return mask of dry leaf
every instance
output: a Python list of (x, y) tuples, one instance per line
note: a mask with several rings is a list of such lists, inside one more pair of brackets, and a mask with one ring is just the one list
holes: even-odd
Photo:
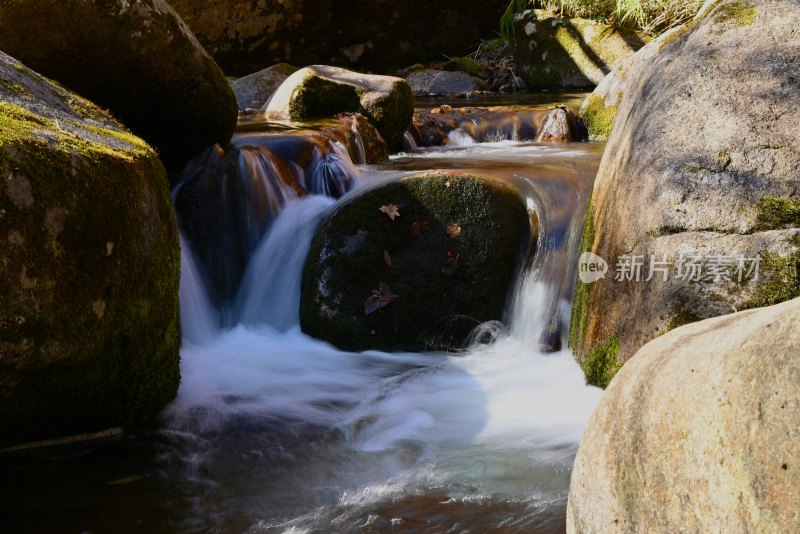
[(392, 260), (390, 254), (388, 250), (384, 250), (383, 255), (384, 261), (387, 267), (391, 268), (392, 266)]
[(445, 185), (446, 189), (447, 188), (451, 187), (451, 183), (448, 179), (448, 181), (446, 181), (444, 185)]
[(449, 237), (456, 239), (460, 237), (462, 230), (458, 224), (454, 223), (448, 223), (446, 226), (446, 231)]
[(379, 211), (386, 214), (389, 218), (393, 221), (400, 216), (399, 210), (400, 206), (393, 204), (380, 206)]
[(457, 271), (460, 266), (460, 254), (453, 256), (449, 250), (448, 253), (448, 257), (442, 269), (442, 273), (447, 276), (452, 276)]
[(398, 296), (391, 293), (391, 289), (388, 283), (380, 282), (378, 290), (372, 290), (372, 294), (366, 299), (364, 306), (365, 315), (369, 315), (389, 305), (397, 300)]
[(429, 230), (429, 223), (427, 220), (423, 220), (413, 223), (411, 226), (412, 237), (414, 238), (423, 237), (424, 233)]

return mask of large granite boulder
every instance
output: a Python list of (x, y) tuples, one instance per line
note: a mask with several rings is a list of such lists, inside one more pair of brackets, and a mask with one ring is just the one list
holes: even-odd
[(284, 62), (297, 65), (332, 64), (349, 68), (386, 72), (412, 64), (440, 61), (446, 56), (457, 57), (473, 52), (482, 39), (489, 39), (496, 35), (499, 20), (508, 4), (508, 0), (407, 0), (401, 4), (386, 0), (308, 0), (243, 2), (239, 0), (171, 0), (170, 4), (178, 11), (202, 43), (229, 75), (245, 75), (274, 64)]
[(622, 369), (605, 392), (584, 433), (573, 468), (570, 487), (567, 520), (569, 533), (714, 532), (793, 532), (797, 529), (800, 494), (800, 339), (800, 299), (773, 306), (707, 320), (679, 328), (645, 345)]
[(545, 10), (527, 10), (515, 17), (514, 57), (521, 77), (531, 90), (555, 89), (568, 90), (593, 88), (617, 65), (643, 46), (649, 39), (645, 34), (631, 30), (616, 28), (583, 18), (560, 18)]
[[(661, 52), (636, 72), (630, 72), (597, 178), (584, 232), (584, 247), (607, 261), (610, 271), (605, 278), (577, 285), (570, 342), (586, 363), (596, 360), (613, 364), (617, 358), (624, 361), (646, 342), (682, 323), (777, 303), (800, 295), (800, 127), (798, 80), (800, 76), (800, 10), (793, 0), (761, 0), (748, 3), (719, 1), (700, 19), (661, 44)], [(631, 269), (634, 262), (641, 264), (639, 277)]]
[(411, 123), (415, 101), (410, 87), (404, 79), (394, 77), (363, 74), (336, 67), (315, 65), (300, 70), (291, 75), (278, 89), (267, 104), (265, 114), (268, 119), (290, 120), (330, 117), (343, 112), (358, 112), (369, 118), (390, 147), (401, 147), (403, 134)]
[(60, 87), (0, 52), (0, 296), (0, 445), (42, 438), (93, 431), (147, 421), (175, 396), (179, 381), (178, 288), (180, 257), (177, 229), (165, 171), (155, 152), (95, 105)]
[(189, 158), (209, 145), (228, 142), (236, 124), (237, 106), (229, 82), (165, 0), (111, 0), (100, 2), (88, 0), (6, 0), (0, 3), (0, 48), (35, 70), (108, 109), (137, 134), (156, 147), (169, 170), (179, 170)]
[(413, 350), (461, 348), (472, 329), (482, 322), (502, 319), (507, 299), (535, 236), (534, 214), (529, 214), (520, 193), (502, 182), (454, 173), (444, 173), (413, 177), (367, 190), (340, 205), (324, 222), (311, 245), (303, 273), (300, 316), (302, 331), (347, 350)]

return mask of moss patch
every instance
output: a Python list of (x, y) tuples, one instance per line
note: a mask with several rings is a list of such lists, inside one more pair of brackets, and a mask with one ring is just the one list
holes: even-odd
[(487, 73), (483, 67), (476, 61), (469, 57), (457, 57), (449, 60), (441, 66), (444, 71), (456, 71), (463, 72), (469, 75), (485, 79), (487, 77)]
[(760, 283), (756, 292), (751, 299), (741, 306), (740, 309), (748, 309), (768, 306), (800, 297), (800, 234), (796, 234), (788, 241), (798, 249), (787, 256), (782, 256), (778, 254), (765, 252), (760, 254), (761, 260), (759, 268), (759, 278), (766, 280)]
[(670, 331), (682, 326), (696, 322), (701, 320), (701, 318), (693, 313), (689, 310), (682, 307), (676, 307), (673, 311), (673, 313), (667, 326), (667, 331)]
[(729, 21), (733, 21), (740, 26), (746, 26), (754, 24), (757, 14), (757, 7), (749, 2), (737, 2), (727, 3), (718, 9), (715, 21), (719, 23), (724, 23)]
[(581, 113), (581, 118), (586, 126), (591, 140), (598, 141), (602, 141), (607, 140), (611, 133), (617, 112), (618, 104), (611, 106), (606, 106), (604, 100), (600, 95), (593, 93), (588, 97), (586, 106)]
[(800, 226), (800, 199), (793, 199), (777, 197), (762, 197), (756, 202), (757, 219), (756, 224), (758, 230), (766, 230)]
[(584, 372), (588, 384), (603, 388), (606, 388), (615, 375), (621, 368), (623, 364), (619, 362), (617, 358), (620, 348), (619, 338), (613, 337), (604, 343), (589, 349), (579, 362)]
[[(576, 275), (576, 286), (572, 304), (571, 317), (569, 335), (569, 344), (573, 351), (577, 355), (582, 355), (586, 336), (587, 322), (588, 302), (590, 290), (590, 284), (583, 283)], [(580, 253), (592, 250), (595, 236), (595, 231), (593, 218), (593, 206), (590, 200), (587, 210), (583, 230)]]
[(295, 120), (330, 117), (342, 112), (358, 112), (361, 108), (360, 98), (354, 86), (336, 82), (323, 78), (312, 73), (297, 87), (290, 100), (289, 109), (290, 117)]

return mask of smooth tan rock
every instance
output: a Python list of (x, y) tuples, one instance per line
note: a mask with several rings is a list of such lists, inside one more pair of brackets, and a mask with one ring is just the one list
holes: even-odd
[(584, 433), (573, 469), (567, 510), (568, 532), (585, 534), (598, 533), (688, 532), (762, 533), (795, 532), (800, 521), (800, 336), (800, 298), (777, 305), (712, 319), (681, 327), (645, 345), (622, 369), (605, 392)]
[[(760, 0), (751, 2), (724, 1), (708, 6), (704, 15), (660, 43), (661, 49), (650, 61), (629, 72), (614, 126), (597, 175), (585, 236), (586, 248), (608, 261), (610, 275), (589, 285), (578, 282), (570, 343), (581, 357), (595, 354), (598, 348), (616, 343), (619, 359), (624, 361), (645, 343), (680, 323), (777, 303), (800, 295), (800, 240), (796, 234), (800, 224), (800, 127), (797, 54), (800, 49), (800, 10), (793, 0)], [(675, 280), (680, 255), (698, 251), (704, 264), (719, 256), (760, 258), (759, 276), (733, 283), (710, 276), (693, 282)], [(623, 256), (662, 260), (671, 261), (671, 282), (646, 281), (646, 267), (640, 281), (614, 280), (615, 268)]]

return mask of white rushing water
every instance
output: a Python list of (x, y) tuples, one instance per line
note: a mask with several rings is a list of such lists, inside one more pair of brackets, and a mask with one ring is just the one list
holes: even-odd
[[(245, 485), (255, 501), (248, 513), (253, 531), (319, 531), (343, 521), (336, 529), (346, 532), (381, 515), (373, 510), (411, 496), (440, 495), (463, 502), (510, 501), (530, 516), (522, 525), (537, 525), (537, 513), (563, 514), (570, 467), (585, 424), (599, 398), (600, 390), (585, 385), (583, 373), (567, 349), (550, 355), (537, 352), (539, 335), (551, 319), (553, 307), (563, 306), (560, 288), (541, 281), (544, 264), (541, 260), (521, 279), (514, 301), (510, 329), (497, 324), (483, 325), (483, 332), (493, 332), (494, 341), (459, 354), (347, 353), (301, 333), (298, 324), (299, 293), (303, 262), (315, 229), (333, 203), (330, 199), (313, 196), (290, 203), (267, 232), (248, 266), (238, 303), (239, 326), (220, 332), (189, 250), (185, 244), (180, 298), (183, 334), (182, 380), (178, 397), (168, 410), (168, 427), (198, 436), (215, 436), (245, 422), (265, 430), (262, 438), (245, 438), (241, 449), (223, 450), (207, 444), (191, 454), (227, 466), (274, 446), (292, 456), (291, 461), (281, 457), (262, 479), (242, 474), (247, 482), (228, 480), (227, 485)], [(324, 443), (306, 458), (300, 451), (322, 437)], [(541, 233), (539, 256), (547, 255), (547, 232)]]

